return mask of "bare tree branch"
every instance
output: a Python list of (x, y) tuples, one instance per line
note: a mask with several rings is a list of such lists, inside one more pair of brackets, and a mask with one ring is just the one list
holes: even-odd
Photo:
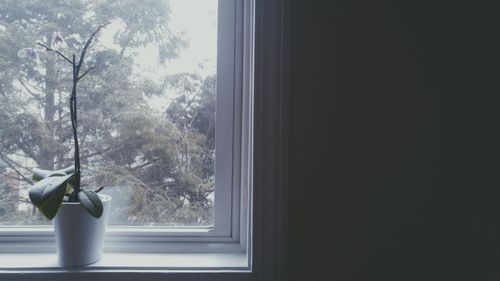
[(18, 79), (18, 80), (25, 90), (36, 100), (40, 102), (42, 102), (42, 100), (38, 95), (28, 88), (28, 85), (23, 81), (21, 80), (23, 79)]
[(141, 169), (148, 166), (153, 164), (159, 161), (159, 159), (154, 159), (152, 162), (148, 161), (146, 162), (130, 168), (130, 171), (135, 171), (139, 169)]
[(116, 149), (120, 147), (126, 143), (127, 141), (131, 139), (132, 138), (126, 138), (126, 139), (122, 141), (115, 145), (109, 146), (109, 147), (102, 150), (97, 150), (96, 148), (96, 152), (85, 155), (82, 155), (82, 158), (88, 158), (100, 155), (112, 150)]
[(82, 75), (77, 78), (78, 82), (80, 80), (92, 70), (97, 68), (97, 66), (92, 66), (88, 68)]
[[(25, 153), (26, 154), (22, 156), (26, 156), (36, 161), (37, 159), (37, 155), (35, 155), (33, 151), (33, 147), (32, 147), (25, 143), (18, 143), (18, 145), (21, 151)], [(21, 166), (18, 166), (25, 169), (29, 171), (32, 171), (28, 169)]]
[(110, 24), (110, 22), (108, 22), (104, 24), (99, 26), (98, 27), (91, 35), (87, 41), (83, 49), (78, 63), (76, 66), (76, 77), (78, 77), (79, 72), (83, 64), (84, 58), (89, 47), (92, 41), (95, 36), (101, 29)]
[(20, 165), (16, 162), (12, 160), (6, 156), (2, 154), (0, 154), (0, 156), (5, 163), (24, 180), (29, 183), (32, 184), (33, 184), (33, 181), (32, 181), (23, 175), (14, 165), (15, 164), (19, 166)]
[(37, 42), (37, 44), (45, 48), (46, 50), (54, 52), (70, 63), (72, 64), (72, 61), (63, 54), (60, 52), (51, 48), (40, 42)]

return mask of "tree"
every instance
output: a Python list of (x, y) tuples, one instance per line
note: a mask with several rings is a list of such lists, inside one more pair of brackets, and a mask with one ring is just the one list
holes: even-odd
[[(17, 56), (19, 49), (33, 46), (38, 39), (48, 43), (54, 32), (59, 32), (66, 40), (69, 49), (80, 49), (88, 33), (109, 20), (114, 29), (114, 48), (98, 43), (87, 55), (90, 62), (86, 67), (95, 66), (79, 84), (78, 107), (79, 113), (78, 128), (80, 141), (83, 185), (107, 186), (111, 192), (117, 189), (130, 192), (129, 202), (116, 202), (128, 223), (177, 224), (212, 224), (212, 205), (208, 195), (213, 191), (213, 173), (215, 102), (214, 76), (204, 82), (198, 76), (199, 87), (192, 92), (183, 89), (182, 82), (161, 84), (135, 73), (135, 48), (152, 45), (157, 47), (159, 61), (164, 64), (176, 57), (187, 42), (180, 36), (171, 32), (169, 26), (170, 8), (167, 0), (147, 0), (138, 5), (134, 0), (55, 0), (49, 1), (13, 0), (0, 3), (0, 48), (0, 154), (16, 167), (17, 175), (25, 184), (29, 182), (27, 166), (14, 160), (13, 155), (21, 155), (33, 166), (51, 170), (70, 166), (73, 160), (71, 126), (67, 104), (71, 88), (71, 73), (53, 53), (39, 52), (39, 63), (28, 63)], [(179, 98), (172, 103), (164, 116), (155, 114), (149, 103), (149, 97), (164, 95), (167, 86), (177, 88)], [(182, 96), (191, 97), (197, 90), (196, 102), (189, 105), (182, 101)]]
[(0, 216), (5, 216), (16, 211), (17, 204), (19, 199), (19, 193), (15, 191), (15, 187), (9, 184), (9, 180), (15, 183), (17, 179), (16, 177), (6, 172), (6, 165), (2, 162), (0, 162), (0, 174), (3, 175), (0, 179)]

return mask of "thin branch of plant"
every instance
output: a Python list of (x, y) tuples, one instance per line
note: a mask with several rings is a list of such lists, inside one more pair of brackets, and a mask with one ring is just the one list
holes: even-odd
[(72, 61), (62, 53), (60, 51), (56, 50), (55, 50), (40, 42), (37, 42), (37, 44), (41, 46), (47, 50), (47, 51), (51, 51), (57, 54), (68, 62), (71, 63), (72, 63)]

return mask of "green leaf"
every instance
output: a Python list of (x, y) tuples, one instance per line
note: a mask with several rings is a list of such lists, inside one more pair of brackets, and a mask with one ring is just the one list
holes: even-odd
[(73, 175), (66, 183), (66, 194), (72, 194), (74, 192), (74, 188), (76, 185), (76, 178), (74, 174)]
[(75, 169), (74, 165), (72, 165), (63, 169), (58, 170), (55, 172), (61, 172), (67, 174), (67, 175), (72, 174), (74, 173), (74, 169)]
[(41, 180), (36, 183), (30, 188), (29, 193), (29, 198), (42, 214), (46, 216), (50, 220), (54, 218), (63, 200), (66, 189), (66, 181), (74, 175), (72, 174), (68, 175), (62, 176), (51, 176)]
[(43, 205), (55, 190), (61, 187), (62, 190), (65, 190), (66, 185), (66, 181), (74, 175), (72, 174), (68, 175), (62, 176), (54, 176), (43, 179), (36, 183), (30, 188), (29, 193), (30, 200), (38, 207)]
[(84, 189), (78, 193), (78, 198), (80, 202), (87, 211), (93, 216), (97, 218), (101, 217), (103, 213), (103, 205), (101, 200), (98, 196), (96, 192)]
[(63, 176), (74, 173), (74, 166), (69, 166), (69, 167), (62, 169), (53, 171), (36, 168), (32, 169), (33, 173), (32, 179), (36, 182), (49, 177), (56, 176)]

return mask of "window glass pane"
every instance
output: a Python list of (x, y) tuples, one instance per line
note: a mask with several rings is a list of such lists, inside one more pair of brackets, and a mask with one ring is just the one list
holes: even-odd
[[(68, 45), (58, 49), (69, 57), (74, 53), (79, 54), (84, 42), (98, 25), (107, 22), (111, 22), (97, 37), (89, 49), (84, 68), (95, 66), (78, 84), (78, 120), (83, 186), (92, 189), (105, 186), (102, 192), (113, 196), (113, 209), (110, 215), (110, 225), (182, 226), (213, 226), (214, 182), (217, 24), (217, 0), (75, 0), (69, 1), (5, 0), (0, 3), (0, 225), (34, 225), (51, 223), (37, 212), (33, 212), (27, 193), (31, 176), (30, 169), (36, 167), (52, 170), (73, 165), (73, 143), (69, 110), (69, 97), (71, 90), (71, 65), (53, 53), (37, 48), (37, 41), (49, 45), (54, 33), (58, 31)], [(35, 53), (28, 53), (25, 48), (33, 48)]]

